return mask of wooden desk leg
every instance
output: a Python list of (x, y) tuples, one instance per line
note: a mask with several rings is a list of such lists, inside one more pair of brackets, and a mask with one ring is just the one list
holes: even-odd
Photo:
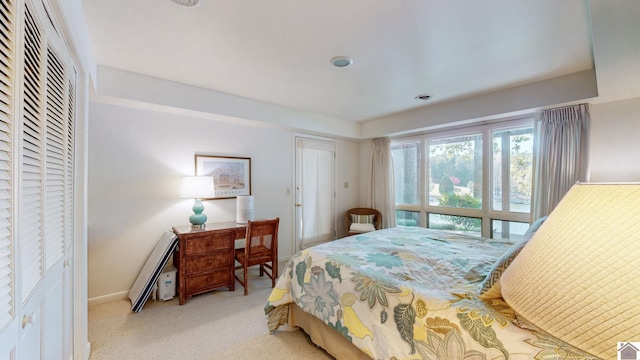
[(229, 291), (235, 291), (235, 242), (236, 238), (234, 237), (231, 241), (230, 247), (231, 249), (231, 273)]

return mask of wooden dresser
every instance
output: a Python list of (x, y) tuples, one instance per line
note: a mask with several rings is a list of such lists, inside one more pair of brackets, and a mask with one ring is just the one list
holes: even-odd
[(235, 280), (234, 275), (235, 267), (234, 256), (235, 240), (245, 238), (246, 225), (239, 225), (233, 222), (207, 224), (205, 229), (193, 229), (189, 226), (173, 227), (173, 231), (177, 234), (179, 241), (178, 247), (173, 256), (174, 264), (177, 270), (177, 289), (179, 296), (179, 304), (183, 305), (193, 295), (205, 292), (222, 287), (229, 287), (230, 292), (235, 290)]

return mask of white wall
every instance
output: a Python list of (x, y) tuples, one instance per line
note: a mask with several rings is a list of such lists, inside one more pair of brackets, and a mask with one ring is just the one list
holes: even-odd
[(640, 98), (591, 105), (591, 121), (590, 155), (591, 159), (591, 181), (640, 181), (640, 162), (639, 158), (640, 150)]
[[(187, 225), (193, 201), (179, 198), (181, 176), (194, 174), (194, 154), (250, 157), (252, 162), (252, 192), (255, 197), (256, 217), (280, 217), (279, 258), (286, 259), (293, 254), (293, 200), (291, 195), (286, 195), (286, 187), (292, 187), (293, 171), (293, 132), (272, 127), (238, 125), (233, 123), (99, 103), (91, 103), (89, 130), (89, 200), (88, 212), (89, 230), (88, 271), (89, 283), (88, 294), (91, 304), (125, 297), (147, 258), (163, 232), (177, 225)], [(359, 158), (357, 142), (337, 140), (338, 222), (339, 236), (342, 228), (342, 213), (357, 202), (358, 173), (355, 166)], [(204, 201), (205, 212), (210, 222), (235, 221), (235, 199)], [(345, 189), (343, 183), (348, 181), (349, 187)]]
[(336, 145), (336, 162), (337, 166), (336, 177), (336, 199), (337, 229), (338, 239), (347, 235), (344, 223), (344, 214), (348, 209), (359, 206), (359, 192), (361, 180), (364, 176), (359, 170), (359, 164), (367, 159), (362, 158), (359, 149), (357, 142), (340, 140)]
[[(252, 157), (252, 190), (256, 200), (256, 217), (280, 216), (281, 220), (279, 257), (286, 260), (293, 252), (293, 198), (286, 195), (286, 187), (293, 187), (293, 137), (298, 133), (273, 127), (255, 126), (215, 120), (93, 102), (90, 109), (89, 138), (89, 177), (88, 192), (89, 242), (88, 256), (89, 298), (92, 303), (125, 297), (141, 268), (163, 231), (177, 225), (188, 225), (188, 216), (191, 212), (192, 201), (179, 198), (180, 177), (194, 173), (194, 154), (206, 154)], [(592, 125), (590, 149), (592, 181), (640, 181), (640, 164), (636, 159), (640, 146), (637, 136), (640, 132), (640, 98), (629, 100), (595, 104), (591, 108)], [(337, 228), (339, 237), (344, 235), (343, 214), (350, 207), (365, 206), (370, 160), (371, 141), (337, 140)], [(205, 212), (211, 221), (235, 221), (235, 200), (205, 201)]]

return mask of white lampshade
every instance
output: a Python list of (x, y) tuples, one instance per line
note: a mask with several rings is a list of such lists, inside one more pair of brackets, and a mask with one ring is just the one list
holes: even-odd
[(616, 339), (639, 339), (640, 319), (640, 183), (581, 183), (573, 186), (500, 278), (503, 298), (515, 312), (547, 333), (599, 358), (616, 359)]
[(254, 197), (250, 195), (246, 196), (237, 196), (236, 202), (237, 214), (237, 224), (246, 224), (248, 220), (254, 221)]
[(181, 197), (184, 198), (200, 199), (213, 198), (215, 195), (214, 181), (213, 177), (209, 176), (191, 176), (183, 178), (181, 192)]

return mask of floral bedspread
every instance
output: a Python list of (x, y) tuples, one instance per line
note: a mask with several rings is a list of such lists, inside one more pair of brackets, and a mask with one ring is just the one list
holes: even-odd
[(588, 354), (565, 344), (516, 317), (512, 309), (501, 299), (481, 300), (477, 295), (481, 283), (493, 264), (513, 243), (414, 227), (397, 227), (349, 237), (309, 248), (292, 256), (264, 307), (270, 332), (287, 323), (289, 304), (294, 303), (336, 330), (373, 359), (567, 359), (589, 358)]

